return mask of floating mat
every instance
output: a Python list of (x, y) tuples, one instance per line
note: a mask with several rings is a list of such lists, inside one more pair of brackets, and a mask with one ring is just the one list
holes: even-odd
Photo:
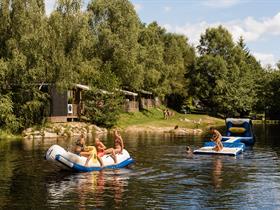
[(215, 147), (215, 143), (211, 142), (206, 142), (202, 148), (195, 150), (194, 149), (194, 154), (211, 154), (224, 155), (228, 155), (235, 156), (243, 152), (245, 145), (242, 143), (231, 143), (223, 142), (223, 146), (224, 146), (222, 150), (218, 152), (212, 149)]
[(224, 155), (228, 155), (235, 156), (241, 153), (242, 153), (243, 150), (240, 148), (229, 148), (225, 147), (220, 151), (218, 152), (212, 149), (215, 147), (203, 147), (194, 151), (194, 154), (209, 154)]

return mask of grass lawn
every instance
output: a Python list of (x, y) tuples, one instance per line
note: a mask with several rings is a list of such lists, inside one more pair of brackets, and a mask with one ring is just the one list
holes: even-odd
[[(155, 108), (144, 111), (131, 113), (121, 113), (119, 121), (118, 119), (117, 127), (124, 128), (131, 126), (147, 127), (151, 126), (154, 127), (175, 127), (177, 124), (179, 127), (190, 128), (204, 128), (210, 125), (217, 126), (224, 125), (224, 120), (222, 119), (211, 117), (207, 115), (189, 114), (181, 114), (176, 112), (172, 110), (174, 112), (174, 116), (168, 119), (164, 119), (162, 110), (164, 107), (161, 107), (162, 109), (158, 108)], [(198, 125), (199, 120), (201, 123)]]

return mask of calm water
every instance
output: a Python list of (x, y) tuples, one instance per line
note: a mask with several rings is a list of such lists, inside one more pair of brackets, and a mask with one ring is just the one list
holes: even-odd
[[(114, 208), (125, 209), (248, 209), (280, 209), (280, 125), (266, 127), (260, 126), (256, 127), (257, 142), (253, 149), (236, 158), (223, 156), (185, 156), (184, 149), (187, 144), (196, 149), (202, 145), (202, 138), (196, 137), (177, 137), (165, 135), (123, 135), (127, 149), (137, 162), (128, 169), (88, 173), (69, 173), (55, 168), (43, 159), (44, 153), (49, 146), (55, 143), (67, 147), (72, 144), (72, 140), (16, 141), (9, 142), (5, 140), (0, 140), (0, 209), (110, 209)], [(108, 145), (113, 145), (110, 138), (104, 137), (104, 142)], [(90, 139), (88, 143), (93, 143)]]

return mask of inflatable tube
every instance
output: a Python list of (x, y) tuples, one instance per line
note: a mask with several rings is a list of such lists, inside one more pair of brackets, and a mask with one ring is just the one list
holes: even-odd
[(59, 167), (64, 169), (68, 169), (80, 172), (84, 172), (97, 171), (101, 170), (105, 168), (114, 169), (122, 168), (125, 167), (134, 162), (134, 161), (130, 156), (128, 152), (124, 149), (123, 148), (122, 154), (117, 154), (116, 156), (117, 162), (115, 165), (113, 158), (109, 155), (104, 155), (102, 158), (105, 167), (101, 167), (99, 162), (97, 158), (97, 155), (96, 150), (94, 146), (90, 146), (86, 148), (87, 151), (91, 151), (92, 152), (92, 156), (88, 163), (87, 167), (85, 165), (87, 158), (73, 153), (65, 150), (65, 149), (58, 145), (53, 145), (47, 151), (45, 156), (46, 160), (54, 162)]
[(244, 143), (247, 146), (253, 146), (256, 140), (253, 130), (253, 127), (252, 122), (250, 119), (232, 118), (227, 118), (226, 121), (226, 136), (229, 137), (239, 137), (240, 142)]

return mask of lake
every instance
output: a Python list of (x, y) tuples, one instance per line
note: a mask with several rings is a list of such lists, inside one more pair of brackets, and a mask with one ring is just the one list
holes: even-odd
[[(200, 155), (191, 156), (185, 154), (184, 150), (187, 145), (194, 149), (201, 146), (205, 138), (192, 136), (185, 137), (181, 136), (143, 134), (123, 134), (126, 148), (137, 162), (128, 168), (119, 170), (105, 170), (100, 172), (84, 173), (77, 173), (62, 171), (43, 159), (47, 149), (53, 144), (58, 144), (69, 149), (75, 140), (50, 139), (46, 140), (0, 140), (0, 209), (137, 209), (261, 209), (280, 209), (280, 125), (256, 125), (255, 129), (257, 141), (254, 147), (245, 151), (242, 155), (237, 157)], [(102, 136), (103, 141), (108, 147), (113, 145), (111, 136)], [(94, 139), (89, 139), (87, 143), (92, 144)]]

